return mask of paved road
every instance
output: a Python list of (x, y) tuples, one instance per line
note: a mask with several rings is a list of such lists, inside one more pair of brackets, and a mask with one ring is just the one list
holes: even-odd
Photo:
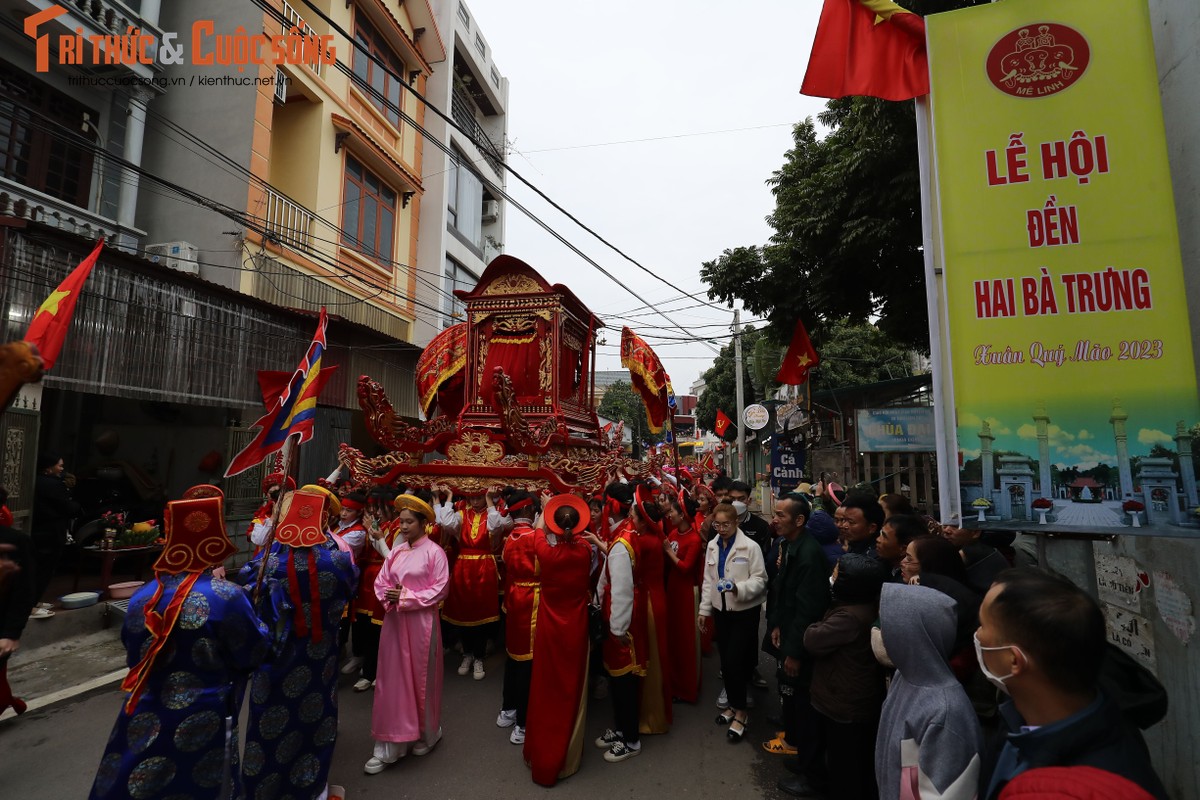
[[(608, 798), (783, 798), (773, 784), (786, 773), (776, 759), (763, 753), (757, 744), (768, 733), (762, 709), (773, 704), (773, 690), (755, 692), (759, 708), (752, 712), (748, 740), (738, 745), (727, 744), (723, 729), (714, 724), (717, 662), (715, 655), (706, 659), (703, 701), (696, 706), (676, 705), (674, 730), (666, 736), (645, 737), (642, 756), (615, 765), (602, 761), (601, 752), (588, 744), (580, 772), (550, 790), (532, 784), (519, 747), (509, 744), (506, 731), (495, 727), (502, 673), (502, 657), (489, 657), (487, 678), (479, 682), (455, 675), (458, 658), (448, 658), (443, 708), (444, 739), (432, 753), (422, 759), (410, 756), (380, 775), (365, 776), (361, 766), (371, 755), (370, 724), (371, 694), (352, 692), (345, 678), (341, 698), (340, 730), (331, 781), (345, 785), (352, 800), (364, 797), (501, 800), (553, 795), (556, 800)], [(64, 800), (86, 796), (121, 700), (116, 686), (0, 724), (0, 782), (5, 797), (27, 800)], [(588, 709), (587, 728), (592, 739), (610, 724), (610, 702), (592, 700)]]

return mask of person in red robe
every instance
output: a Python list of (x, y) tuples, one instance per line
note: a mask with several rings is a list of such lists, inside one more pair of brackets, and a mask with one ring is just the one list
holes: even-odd
[(475, 681), (485, 678), (484, 660), (491, 626), (500, 619), (499, 589), (500, 581), (496, 553), (497, 537), (503, 536), (512, 521), (496, 509), (490, 496), (482, 492), (468, 497), (467, 506), (451, 516), (437, 510), (443, 541), (448, 534), (455, 542), (456, 557), (451, 571), (449, 592), (442, 609), (442, 620), (456, 627), (463, 649), (463, 659), (457, 671), (459, 675), (473, 674)]
[(664, 542), (663, 550), (666, 561), (667, 637), (670, 656), (667, 684), (672, 698), (693, 704), (697, 701), (700, 682), (699, 633), (694, 622), (698, 613), (699, 589), (702, 573), (704, 546), (692, 523), (694, 504), (688, 499), (668, 493), (667, 520), (673, 528)]
[(526, 735), (526, 718), (535, 650), (534, 637), (540, 609), (539, 562), (534, 552), (535, 530), (532, 523), (541, 507), (537, 499), (524, 490), (514, 490), (508, 496), (507, 511), (514, 524), (504, 542), (502, 557), (505, 569), (504, 603), (505, 623), (504, 627), (506, 656), (502, 695), (502, 708), (496, 720), (497, 727), (512, 728), (509, 739), (512, 744), (524, 744)]
[(632, 515), (637, 535), (633, 538), (638, 565), (644, 577), (637, 588), (645, 595), (646, 620), (648, 637), (646, 656), (647, 663), (646, 672), (641, 684), (639, 731), (644, 734), (663, 734), (669, 731), (672, 720), (671, 692), (668, 680), (671, 656), (668, 648), (667, 627), (667, 604), (665, 584), (665, 558), (663, 548), (666, 539), (662, 531), (662, 510), (652, 495), (648, 486), (638, 485), (635, 491), (634, 511)]
[(582, 758), (589, 664), (588, 609), (590, 594), (588, 582), (592, 556), (588, 542), (600, 543), (593, 534), (577, 535), (575, 531), (585, 531), (589, 520), (588, 506), (572, 495), (559, 495), (547, 502), (544, 519), (545, 529), (537, 532), (533, 541), (535, 556), (541, 570), (541, 587), (534, 643), (535, 657), (530, 687), (524, 755), (535, 783), (548, 787), (577, 771)]

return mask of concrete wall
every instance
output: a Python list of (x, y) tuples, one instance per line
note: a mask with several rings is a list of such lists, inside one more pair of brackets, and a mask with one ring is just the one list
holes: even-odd
[[(185, 240), (199, 247), (199, 260), (226, 267), (200, 266), (201, 278), (236, 289), (240, 273), (231, 267), (242, 267), (233, 236), (223, 233), (241, 229), (235, 221), (172, 196), (150, 181), (142, 180), (137, 216), (138, 226), (147, 231), (146, 244)], [(149, 109), (168, 118), (233, 160), (241, 170), (249, 168), (257, 89), (252, 86), (182, 86), (176, 87), (150, 103)], [(212, 155), (198, 156), (199, 146), (172, 132), (169, 138), (161, 132), (162, 124), (148, 122), (143, 158), (143, 168), (206, 197), (241, 210), (245, 208), (248, 178), (233, 166), (215, 167)], [(222, 19), (222, 29), (235, 30), (239, 24), (249, 31), (262, 29), (262, 10), (242, 0), (209, 0), (204, 7), (208, 19)], [(197, 16), (194, 4), (164, 3), (161, 24), (165, 31), (189, 32)], [(223, 74), (218, 67), (200, 67), (187, 63), (166, 67), (163, 77), (189, 80), (194, 76)], [(226, 67), (229, 75), (238, 76), (237, 67)]]
[(1172, 174), (1186, 289), (1192, 318), (1193, 355), (1196, 362), (1196, 372), (1200, 376), (1200, 326), (1196, 321), (1200, 300), (1200, 150), (1196, 145), (1200, 140), (1200, 55), (1200, 5), (1194, 0), (1149, 0), (1168, 148)]
[[(1045, 565), (1067, 576), (1098, 599), (1111, 623), (1115, 610), (1125, 613), (1124, 624), (1137, 620), (1138, 637), (1121, 634), (1133, 645), (1152, 641), (1152, 669), (1169, 693), (1169, 711), (1164, 720), (1144, 733), (1152, 760), (1171, 797), (1186, 800), (1196, 798), (1200, 780), (1200, 766), (1195, 757), (1200, 708), (1200, 662), (1194, 630), (1193, 603), (1200, 580), (1200, 567), (1195, 536), (1143, 536), (1124, 532), (1111, 543), (1103, 539), (1087, 540), (1036, 536)], [(1097, 582), (1097, 556), (1103, 566), (1106, 557), (1132, 559), (1128, 577), (1142, 573), (1149, 582), (1136, 592), (1136, 611), (1104, 600)], [(1192, 621), (1192, 633), (1169, 626), (1166, 619)]]

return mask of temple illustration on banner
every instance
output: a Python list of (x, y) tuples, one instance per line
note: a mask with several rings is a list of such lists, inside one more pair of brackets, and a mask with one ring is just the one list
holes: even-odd
[[(979, 457), (964, 460), (961, 472), (964, 509), (977, 513), (977, 521), (1002, 524), (1024, 521), (1078, 528), (1106, 528), (1197, 524), (1200, 502), (1193, 459), (1193, 430), (1181, 420), (1176, 422), (1174, 436), (1135, 424), (1119, 398), (1113, 398), (1109, 420), (1115, 458), (1103, 448), (1102, 434), (1090, 434), (1085, 428), (1072, 435), (1055, 425), (1044, 401), (1038, 404), (1029, 418), (1017, 428), (1016, 437), (1020, 442), (1036, 441), (1036, 452), (995, 447), (998, 433), (1012, 434), (1011, 421), (989, 417), (978, 422)], [(1129, 429), (1138, 430), (1135, 442), (1143, 447), (1145, 455), (1130, 455)], [(1095, 463), (1085, 468), (1085, 458)], [(961, 428), (961, 442), (968, 433)]]

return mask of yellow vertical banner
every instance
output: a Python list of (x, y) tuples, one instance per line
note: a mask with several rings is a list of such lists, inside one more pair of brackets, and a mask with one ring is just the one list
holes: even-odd
[(961, 481), (967, 503), (993, 520), (1037, 520), (1043, 510), (1052, 524), (1093, 529), (1131, 524), (1128, 509), (1146, 504), (1150, 522), (1179, 522), (1196, 489), (1190, 466), (1172, 458), (1199, 417), (1190, 332), (1149, 18), (1145, 0), (1112, 0), (1108, 2), (1007, 0), (926, 18), (931, 81), (932, 145), (947, 305)]

